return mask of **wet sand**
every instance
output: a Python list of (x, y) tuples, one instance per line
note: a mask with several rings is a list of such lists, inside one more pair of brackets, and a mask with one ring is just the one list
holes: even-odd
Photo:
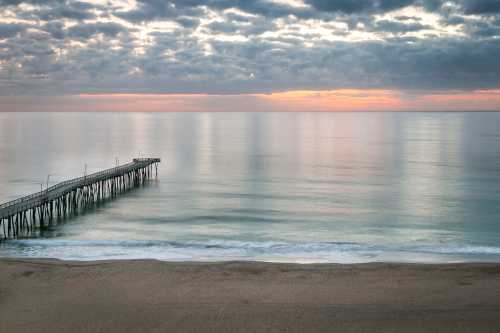
[(155, 261), (126, 261), (72, 262), (53, 260), (0, 259), (0, 332), (302, 332), (500, 332), (500, 264), (421, 265), (417, 264), (371, 264), (349, 265), (322, 264), (306, 265), (232, 262), (228, 263), (171, 263)]

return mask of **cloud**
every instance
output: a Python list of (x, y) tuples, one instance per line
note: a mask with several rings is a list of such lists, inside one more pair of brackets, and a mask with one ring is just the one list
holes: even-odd
[(239, 28), (239, 26), (235, 24), (230, 22), (219, 21), (215, 21), (207, 25), (207, 28), (214, 32), (232, 33), (236, 32)]
[(52, 0), (0, 0), (0, 6), (16, 6), (23, 3), (28, 4), (51, 4), (59, 2), (61, 2), (62, 1)]
[(384, 20), (379, 20), (374, 25), (375, 30), (384, 32), (399, 33), (413, 32), (428, 29), (432, 29), (432, 26), (422, 24), (418, 22), (403, 23), (398, 21)]
[(126, 11), (122, 11), (115, 13), (116, 16), (129, 21), (134, 22), (145, 22), (154, 20), (158, 19), (171, 18), (177, 16), (177, 11), (173, 3), (169, 1), (155, 0), (138, 0), (137, 3), (138, 8), (136, 9)]
[(69, 0), (0, 0), (0, 8), (5, 7), (15, 7), (21, 4), (28, 4), (36, 7), (35, 8), (22, 10), (18, 8), (15, 10), (19, 12), (19, 16), (26, 19), (33, 18), (45, 21), (60, 19), (71, 19), (76, 20), (95, 19), (96, 17), (92, 10), (98, 8), (102, 9), (105, 7), (85, 2)]
[(294, 15), (300, 17), (307, 17), (311, 15), (309, 10), (305, 9), (296, 8), (292, 6), (280, 3), (263, 0), (175, 0), (171, 1), (155, 0), (137, 0), (137, 8), (132, 10), (117, 12), (116, 16), (132, 22), (144, 22), (164, 19), (168, 18), (172, 19), (181, 15), (189, 17), (198, 17), (205, 14), (204, 8), (209, 8), (215, 10), (237, 9), (250, 14), (261, 15), (270, 18), (274, 18), (285, 17), (289, 15)]
[(12, 37), (20, 33), (21, 32), (26, 30), (26, 26), (21, 24), (10, 24), (0, 23), (0, 39), (2, 39)]
[(341, 12), (347, 14), (370, 13), (381, 13), (403, 8), (411, 5), (415, 3), (415, 0), (337, 0), (333, 1), (329, 0), (307, 0), (306, 2), (308, 3), (318, 10), (332, 12)]
[(500, 1), (494, 0), (461, 0), (460, 3), (463, 9), (466, 14), (495, 14), (500, 13)]
[(477, 14), (493, 14), (500, 13), (500, 2), (497, 0), (452, 0), (448, 1), (442, 0), (337, 0), (333, 1), (329, 0), (305, 0), (315, 8), (322, 11), (335, 12), (340, 12), (346, 14), (384, 13), (412, 6), (420, 6), (430, 11), (435, 12), (439, 11), (444, 5), (452, 5), (459, 6), (464, 13), (468, 15)]
[(122, 25), (115, 23), (93, 23), (91, 24), (78, 24), (72, 27), (67, 30), (67, 36), (72, 38), (83, 39), (87, 39), (94, 35), (98, 34), (102, 34), (109, 37), (115, 37), (121, 32), (127, 31)]
[(306, 0), (302, 3), (270, 0), (135, 0), (129, 4), (120, 0), (111, 0), (106, 4), (97, 5), (93, 2), (61, 0), (0, 0), (0, 94), (64, 94), (121, 92), (136, 93), (198, 93), (221, 94), (264, 93), (288, 90), (358, 89), (465, 90), (500, 88), (500, 16), (497, 12), (496, 1), (385, 0), (336, 1)]
[(37, 16), (42, 20), (52, 20), (65, 18), (77, 20), (94, 19), (95, 15), (88, 10), (93, 7), (84, 3), (73, 3), (69, 4), (66, 4), (33, 12), (33, 14)]

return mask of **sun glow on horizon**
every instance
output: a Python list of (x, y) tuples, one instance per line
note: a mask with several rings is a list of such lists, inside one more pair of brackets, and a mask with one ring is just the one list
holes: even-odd
[(334, 90), (296, 90), (268, 93), (244, 94), (190, 94), (109, 93), (85, 94), (58, 96), (6, 96), (0, 97), (0, 111), (122, 111), (131, 112), (135, 111), (156, 112), (209, 112), (290, 111), (294, 112), (307, 111), (322, 111), (326, 112), (349, 111), (500, 111), (500, 90), (453, 91), (433, 92), (413, 92), (385, 89), (338, 89)]
[(340, 111), (373, 110), (393, 110), (404, 107), (397, 91), (377, 89), (372, 90), (350, 89), (338, 89), (340, 90), (316, 91), (291, 91), (275, 93), (267, 95), (261, 95), (261, 97), (271, 103), (292, 111)]

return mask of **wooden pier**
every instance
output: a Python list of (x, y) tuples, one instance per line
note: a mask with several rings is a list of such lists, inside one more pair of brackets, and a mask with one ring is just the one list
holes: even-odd
[(0, 205), (0, 235), (3, 231), (3, 238), (16, 238), (29, 233), (38, 228), (43, 229), (52, 224), (54, 219), (67, 217), (89, 206), (117, 195), (122, 192), (126, 191), (141, 185), (152, 176), (154, 168), (156, 176), (158, 164), (162, 161), (158, 158), (138, 158), (127, 164), (59, 183), (42, 191)]

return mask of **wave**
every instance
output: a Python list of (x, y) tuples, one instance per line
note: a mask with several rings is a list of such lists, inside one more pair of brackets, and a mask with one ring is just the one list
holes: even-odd
[(265, 241), (212, 240), (202, 241), (128, 240), (94, 240), (29, 239), (25, 240), (13, 240), (0, 244), (0, 255), (12, 257), (50, 257), (62, 259), (81, 260), (114, 259), (142, 259), (212, 261), (239, 260), (255, 260), (285, 262), (330, 262), (349, 263), (379, 261), (399, 261), (403, 262), (428, 261), (446, 261), (466, 258), (479, 260), (487, 256), (500, 261), (500, 247), (464, 244), (403, 246), (399, 245), (388, 245), (339, 242), (287, 243), (283, 242)]
[(484, 246), (462, 245), (452, 245), (450, 246), (426, 246), (414, 247), (414, 252), (432, 253), (441, 254), (459, 254), (472, 255), (476, 254), (495, 255), (500, 255), (500, 247)]

